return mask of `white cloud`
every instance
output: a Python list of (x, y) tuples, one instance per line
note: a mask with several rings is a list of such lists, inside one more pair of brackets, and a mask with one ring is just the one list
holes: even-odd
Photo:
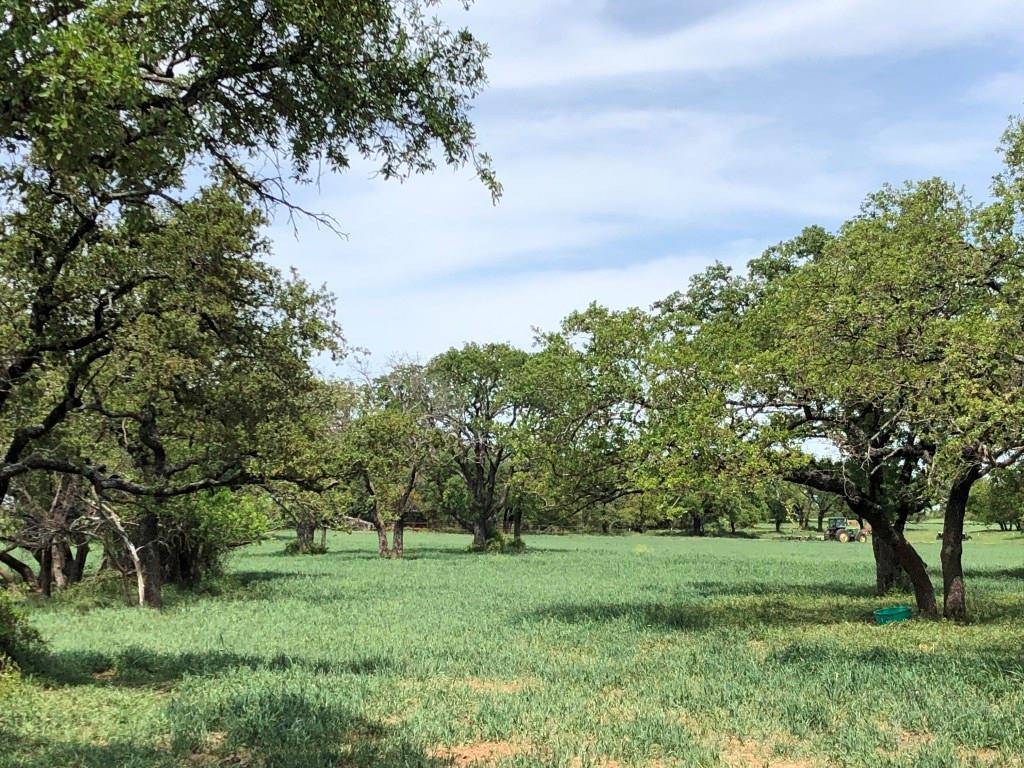
[(519, 5), (497, 0), (481, 3), (470, 15), (471, 22), (491, 44), (495, 57), (489, 69), (494, 87), (517, 88), (652, 73), (705, 73), (799, 61), (841, 59), (890, 52), (905, 54), (993, 35), (1020, 34), (1023, 21), (1018, 0), (900, 0), (777, 0), (773, 2), (753, 2), (737, 9), (730, 9), (657, 36), (636, 37), (599, 22), (583, 9), (562, 3), (544, 14), (544, 26), (529, 24), (527, 19), (536, 19), (536, 3), (526, 3), (521, 15), (495, 9), (497, 5)]
[[(350, 237), (344, 241), (303, 223), (298, 242), (287, 225), (271, 229), (280, 265), (295, 264), (312, 282), (325, 282), (339, 297), (340, 318), (352, 343), (372, 349), (378, 360), (403, 352), (424, 357), (467, 340), (505, 340), (527, 345), (534, 325), (551, 328), (568, 312), (596, 300), (614, 306), (645, 305), (677, 288), (715, 256), (742, 261), (760, 251), (769, 232), (791, 233), (808, 223), (832, 224), (853, 213), (863, 196), (882, 182), (941, 172), (959, 180), (969, 167), (987, 174), (996, 163), (991, 151), (998, 134), (988, 117), (931, 117), (928, 105), (962, 98), (940, 92), (922, 97), (914, 115), (902, 113), (911, 93), (901, 91), (887, 106), (886, 80), (852, 86), (852, 101), (841, 76), (831, 94), (804, 63), (861, 68), (860, 57), (905, 55), (1021, 34), (1019, 0), (796, 0), (742, 3), (698, 18), (652, 33), (617, 27), (601, 0), (478, 0), (470, 12), (451, 16), (492, 45), (492, 90), (482, 102), (477, 118), (481, 146), (492, 154), (506, 194), (497, 208), (469, 172), (441, 171), (400, 184), (372, 178), (372, 166), (358, 161), (345, 176), (325, 178), (320, 193), (301, 192), (300, 204), (333, 214)], [(713, 107), (699, 98), (644, 89), (651, 74), (716, 74), (723, 89)], [(789, 65), (794, 87), (789, 97), (742, 88), (740, 74)], [(1024, 95), (1024, 76), (1004, 73), (978, 86), (969, 98), (992, 103), (1008, 92)], [(823, 105), (800, 99), (801, 76)], [(629, 82), (628, 101), (611, 86)], [(932, 88), (942, 74), (929, 73), (927, 80)]]
[(749, 115), (676, 110), (611, 110), (482, 124), (482, 142), (493, 152), (506, 193), (497, 207), (467, 173), (440, 172), (400, 184), (358, 179), (362, 166), (307, 206), (327, 210), (337, 217), (350, 239), (341, 242), (328, 233), (305, 232), (297, 244), (284, 225), (274, 232), (283, 261), (314, 262), (320, 279), (330, 279), (343, 297), (365, 291), (389, 291), (397, 285), (536, 260), (568, 260), (633, 237), (690, 226), (707, 226), (741, 214), (779, 214), (817, 220), (847, 213), (865, 188), (859, 172), (830, 168), (827, 155), (804, 145), (791, 149), (786, 131), (774, 123)]
[(1009, 112), (1020, 112), (1024, 104), (1024, 72), (1002, 72), (986, 77), (968, 92), (968, 97), (973, 101), (990, 104)]
[(986, 133), (974, 130), (974, 126), (937, 121), (898, 124), (882, 130), (876, 135), (874, 155), (881, 162), (894, 166), (910, 168), (927, 176), (940, 175), (953, 175), (966, 168), (991, 165), (985, 161), (995, 157), (994, 150), (998, 134), (994, 132)]
[(443, 284), (431, 289), (405, 291), (398, 288), (387, 302), (359, 299), (343, 304), (341, 311), (350, 339), (358, 346), (361, 339), (372, 338), (376, 341), (371, 350), (375, 359), (386, 360), (389, 355), (412, 350), (424, 358), (469, 341), (504, 341), (524, 347), (531, 346), (535, 328), (552, 331), (566, 315), (595, 301), (613, 308), (646, 307), (675, 290), (685, 288), (688, 278), (716, 259), (738, 265), (761, 251), (766, 243), (741, 241), (721, 246), (718, 251), (669, 256), (635, 264), (567, 270), (544, 270), (505, 277), (495, 276)]

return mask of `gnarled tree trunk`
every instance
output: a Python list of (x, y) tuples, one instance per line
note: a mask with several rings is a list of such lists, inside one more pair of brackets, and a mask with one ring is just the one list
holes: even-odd
[(473, 548), (482, 550), (486, 549), (488, 542), (495, 537), (495, 526), (492, 518), (484, 515), (479, 515), (474, 518), (473, 525)]
[(391, 552), (388, 540), (388, 535), (386, 526), (376, 517), (375, 526), (378, 538), (378, 555), (383, 558), (389, 557)]
[(393, 522), (392, 537), (392, 556), (396, 558), (401, 558), (404, 554), (404, 531), (405, 523), (403, 518), (399, 517)]
[(895, 556), (897, 564), (905, 571), (912, 585), (918, 610), (925, 615), (934, 616), (937, 612), (934, 588), (923, 560), (913, 547), (906, 539), (902, 532), (897, 530), (884, 515), (863, 514), (863, 516), (872, 526), (874, 537), (890, 548)]
[(0, 562), (10, 568), (21, 577), (24, 582), (31, 589), (36, 590), (40, 587), (35, 573), (29, 565), (13, 556), (8, 552), (0, 552)]
[(310, 551), (314, 544), (315, 524), (308, 521), (300, 521), (296, 523), (296, 536), (298, 551), (304, 553)]
[(40, 567), (39, 580), (39, 586), (41, 594), (47, 597), (51, 597), (53, 589), (52, 543), (47, 543), (36, 555), (38, 559)]
[(883, 596), (900, 583), (904, 575), (895, 551), (891, 545), (880, 536), (872, 535), (872, 545), (875, 562), (876, 578), (876, 594)]
[(159, 532), (160, 528), (158, 515), (152, 511), (146, 511), (139, 520), (138, 531), (138, 544), (137, 549), (139, 561), (142, 593), (141, 604), (147, 607), (156, 608), (162, 608), (162, 590), (163, 572), (161, 564)]
[(962, 546), (965, 516), (970, 492), (973, 485), (980, 475), (979, 467), (972, 465), (955, 480), (948, 495), (945, 509), (943, 535), (940, 557), (942, 570), (944, 593), (944, 617), (961, 621), (967, 617), (965, 585), (962, 562)]
[(70, 582), (69, 569), (74, 567), (70, 549), (63, 541), (55, 541), (50, 545), (51, 555), (50, 556), (53, 584), (59, 589), (64, 589)]

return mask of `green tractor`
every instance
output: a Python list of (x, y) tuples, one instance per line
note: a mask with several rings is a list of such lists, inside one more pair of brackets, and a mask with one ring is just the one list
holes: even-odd
[(863, 528), (856, 519), (848, 519), (844, 517), (834, 517), (829, 519), (825, 535), (825, 540), (834, 540), (844, 543), (852, 541), (863, 543), (867, 541), (870, 529), (866, 524)]

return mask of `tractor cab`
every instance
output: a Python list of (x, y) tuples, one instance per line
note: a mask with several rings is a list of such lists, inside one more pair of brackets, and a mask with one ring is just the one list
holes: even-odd
[(854, 541), (862, 543), (867, 541), (867, 535), (868, 531), (861, 527), (859, 523), (856, 519), (848, 519), (844, 517), (833, 517), (829, 519), (825, 535), (825, 540), (835, 540), (843, 543)]

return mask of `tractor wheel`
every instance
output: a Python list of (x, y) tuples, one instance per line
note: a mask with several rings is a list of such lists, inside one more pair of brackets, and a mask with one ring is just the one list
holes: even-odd
[(837, 535), (837, 540), (841, 543), (846, 543), (850, 540), (849, 534), (845, 531), (840, 531)]
[(860, 533), (859, 533), (856, 539), (858, 543), (864, 543), (867, 541), (867, 537), (866, 533), (862, 532)]

